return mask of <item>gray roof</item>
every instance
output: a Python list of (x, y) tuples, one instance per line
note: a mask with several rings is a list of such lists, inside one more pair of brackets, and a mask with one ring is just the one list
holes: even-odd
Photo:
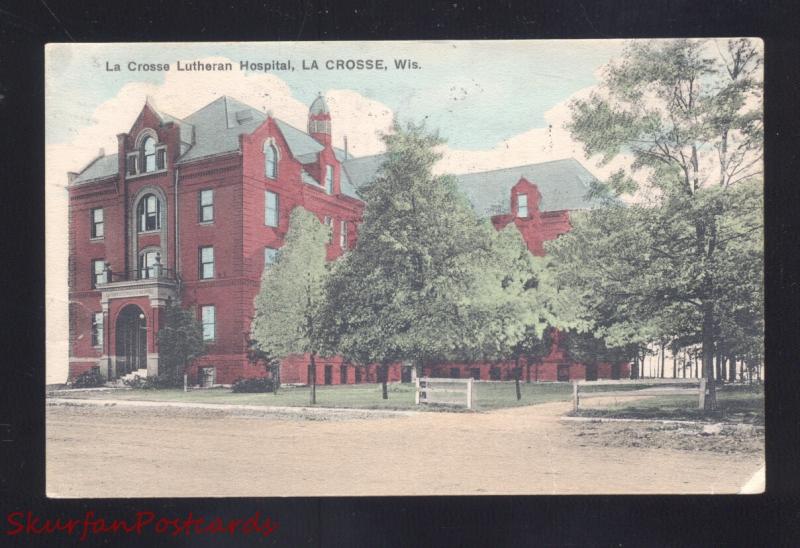
[(317, 154), (325, 147), (308, 134), (281, 120), (275, 119), (277, 125), (281, 131), (294, 157), (303, 164), (315, 162), (317, 158)]
[[(542, 197), (539, 207), (540, 211), (552, 211), (584, 209), (596, 206), (597, 202), (586, 199), (590, 184), (596, 178), (576, 160), (566, 159), (469, 174), (455, 175), (459, 188), (463, 191), (478, 214), (492, 215), (510, 213), (510, 189), (523, 178), (537, 186)], [(374, 178), (385, 159), (384, 153), (372, 156), (350, 159), (343, 162), (343, 173), (347, 173), (350, 185), (357, 189)]]
[(385, 154), (376, 154), (378, 155), (367, 156), (356, 158), (351, 158), (342, 162), (343, 171), (347, 175), (349, 183), (356, 189), (371, 181), (376, 175), (386, 158)]
[(538, 209), (543, 212), (552, 211), (586, 209), (594, 206), (598, 203), (587, 199), (591, 183), (596, 178), (575, 159), (571, 158), (477, 173), (457, 175), (459, 187), (465, 193), (477, 212), (484, 214), (496, 215), (510, 212), (510, 189), (522, 178), (536, 185), (542, 197)]
[(117, 175), (119, 170), (118, 157), (118, 153), (100, 156), (90, 162), (78, 175), (71, 184), (78, 184), (89, 181)]
[(195, 144), (177, 162), (182, 163), (205, 157), (239, 150), (239, 135), (248, 134), (255, 130), (266, 119), (266, 115), (256, 109), (227, 96), (223, 96), (186, 117), (184, 120), (195, 127)]

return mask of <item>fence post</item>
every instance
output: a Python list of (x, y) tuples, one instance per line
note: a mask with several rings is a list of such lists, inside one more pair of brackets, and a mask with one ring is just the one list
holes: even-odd
[(420, 380), (418, 376), (416, 376), (415, 379), (415, 385), (416, 389), (415, 396), (415, 404), (418, 405), (420, 404)]
[(472, 409), (472, 401), (473, 379), (468, 379), (467, 396), (467, 407), (468, 409)]
[(577, 412), (579, 409), (579, 398), (578, 385), (577, 381), (572, 380), (573, 386), (573, 411)]
[(188, 382), (188, 375), (186, 374), (184, 374), (183, 379), (183, 391), (185, 392), (189, 391), (187, 390)]
[(706, 392), (707, 379), (701, 377), (700, 381), (699, 394), (699, 409), (704, 409), (705, 398)]

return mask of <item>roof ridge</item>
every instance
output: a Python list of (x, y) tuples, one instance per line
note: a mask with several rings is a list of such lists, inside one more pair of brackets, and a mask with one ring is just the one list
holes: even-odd
[(458, 177), (464, 176), (498, 172), (503, 171), (509, 171), (527, 168), (533, 166), (540, 166), (548, 164), (563, 162), (573, 162), (583, 167), (579, 161), (573, 157), (568, 157), (559, 159), (523, 164), (501, 168), (453, 174)]

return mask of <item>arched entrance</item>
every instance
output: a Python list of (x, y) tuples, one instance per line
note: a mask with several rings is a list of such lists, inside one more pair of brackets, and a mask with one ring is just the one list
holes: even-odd
[(120, 311), (116, 323), (116, 377), (120, 377), (134, 371), (147, 368), (147, 334), (146, 317), (142, 309), (135, 305), (129, 304)]

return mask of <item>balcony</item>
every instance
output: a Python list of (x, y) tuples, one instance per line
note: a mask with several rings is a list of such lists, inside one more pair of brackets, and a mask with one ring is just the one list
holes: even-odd
[(148, 297), (153, 305), (160, 305), (168, 299), (177, 298), (178, 278), (173, 270), (162, 266), (159, 257), (153, 264), (136, 270), (124, 271), (113, 271), (108, 263), (100, 276), (96, 284), (96, 289), (101, 292), (101, 301), (105, 303), (112, 299), (136, 297)]

